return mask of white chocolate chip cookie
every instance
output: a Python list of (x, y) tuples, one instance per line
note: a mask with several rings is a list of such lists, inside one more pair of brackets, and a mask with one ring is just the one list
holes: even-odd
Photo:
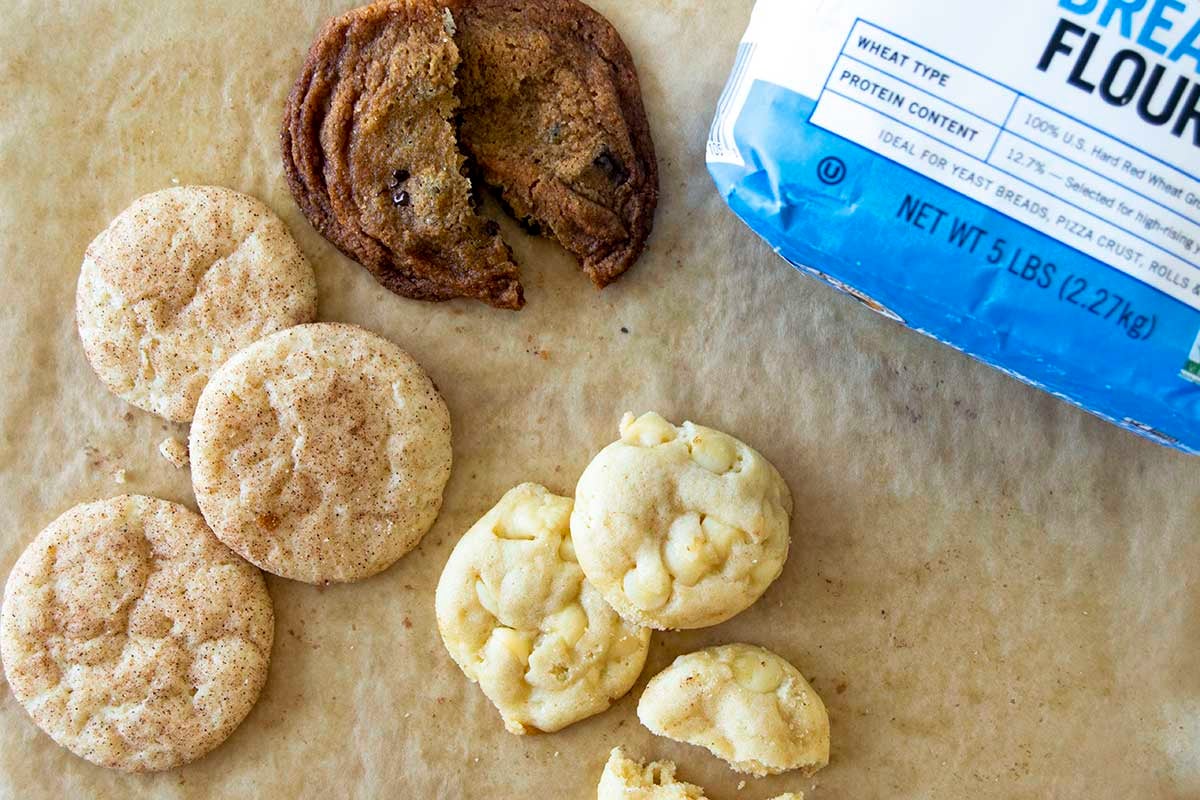
[(637, 419), (626, 413), (620, 427), (621, 439), (602, 450), (587, 467), (578, 483), (571, 527), (583, 573), (626, 620), (657, 629), (696, 628), (718, 624), (751, 606), (781, 573), (789, 545), (790, 492), (777, 470), (756, 451), (731, 436), (688, 422), (677, 428), (657, 414), (648, 413)]
[(121, 496), (71, 508), (38, 535), (18, 560), (6, 584), (0, 630), (0, 654), (11, 690), (39, 727), (71, 752), (101, 766), (139, 772), (169, 769), (197, 759), (223, 742), (249, 713), (266, 679), (273, 638), (272, 604), (261, 573), (221, 545), (196, 513), (171, 502), (142, 496)]
[(733, 769), (760, 777), (798, 769), (808, 776), (829, 763), (829, 719), (822, 701), (795, 666), (767, 649), (745, 644), (729, 644), (681, 656), (649, 682), (638, 704), (638, 717), (652, 733), (686, 743), (702, 746), (731, 764)]
[(311, 583), (348, 582), (379, 573), (413, 548), (435, 522), (451, 467), (451, 438), (448, 408), (428, 376), (407, 353), (383, 338), (351, 325), (319, 323), (291, 328), (254, 343), (234, 356), (214, 375), (199, 402), (189, 441), (193, 485), (200, 510), (219, 538), (249, 561), (274, 574)]
[[(597, 800), (707, 800), (703, 789), (692, 784), (677, 781), (675, 777), (676, 765), (670, 761), (657, 761), (646, 764), (628, 757), (622, 748), (618, 747), (612, 750), (598, 786)], [(772, 800), (804, 800), (803, 793), (787, 793), (778, 796)]]
[(476, 681), (501, 714), (507, 729), (516, 734), (554, 731), (602, 711), (631, 688), (641, 671), (649, 649), (650, 630), (625, 623), (584, 578), (574, 556), (569, 527), (572, 500), (551, 494), (542, 486), (526, 483), (512, 489), (462, 537), (450, 557), (437, 586), (436, 610), (439, 629), (449, 653), (470, 680)]
[(222, 187), (184, 186), (154, 192), (138, 199), (97, 236), (85, 253), (76, 295), (76, 320), (86, 357), (109, 390), (136, 406), (173, 421), (190, 422), (199, 396), (211, 374), (239, 349), (264, 336), (316, 318), (317, 292), (314, 273), (281, 220), (260, 200)]

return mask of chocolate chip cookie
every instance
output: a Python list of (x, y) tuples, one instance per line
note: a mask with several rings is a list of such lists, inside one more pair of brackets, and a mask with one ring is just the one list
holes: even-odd
[(520, 309), (524, 301), (515, 263), (494, 222), (475, 213), (477, 184), (489, 184), (525, 227), (556, 239), (577, 258), (597, 287), (611, 283), (637, 259), (650, 232), (657, 195), (657, 167), (634, 66), (618, 34), (604, 18), (577, 0), (386, 0), (333, 19), (316, 39), (288, 102), (282, 139), (285, 171), (294, 197), (312, 224), (341, 250), (368, 268), (384, 286), (401, 295), (430, 301), (469, 296), (502, 308)]

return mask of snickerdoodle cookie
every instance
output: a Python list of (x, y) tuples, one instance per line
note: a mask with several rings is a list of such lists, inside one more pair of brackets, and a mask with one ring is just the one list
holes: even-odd
[(198, 514), (176, 504), (145, 496), (121, 496), (70, 508), (40, 533), (19, 558), (6, 584), (0, 630), (0, 654), (11, 690), (39, 727), (71, 752), (101, 766), (137, 772), (170, 769), (198, 758), (224, 741), (250, 712), (265, 682), (273, 639), (273, 608), (261, 573), (218, 541)]
[(138, 407), (178, 423), (191, 421), (198, 398), (211, 374), (240, 348), (276, 331), (315, 319), (318, 293), (313, 272), (281, 220), (260, 200), (219, 186), (182, 186), (145, 194), (114, 219), (87, 247), (76, 292), (76, 320), (86, 356), (102, 382), (116, 395)]
[(261, 340), (238, 353), (215, 374), (200, 399), (189, 440), (193, 485), (200, 510), (219, 538), (247, 560), (276, 575), (312, 583), (355, 581), (381, 572), (416, 545), (436, 520), (451, 467), (451, 432), (447, 406), (430, 379), (412, 357), (386, 339), (352, 325), (319, 323), (294, 327)]

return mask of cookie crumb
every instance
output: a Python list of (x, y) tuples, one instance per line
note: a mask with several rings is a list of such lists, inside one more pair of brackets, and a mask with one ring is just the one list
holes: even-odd
[(188, 466), (190, 462), (187, 444), (174, 437), (168, 437), (161, 442), (158, 448), (160, 455), (177, 469), (182, 469)]

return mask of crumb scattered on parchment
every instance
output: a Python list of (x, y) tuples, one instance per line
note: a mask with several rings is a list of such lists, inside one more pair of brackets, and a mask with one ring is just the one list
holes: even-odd
[(162, 457), (170, 463), (177, 469), (182, 469), (188, 466), (190, 461), (187, 444), (184, 442), (174, 437), (168, 437), (161, 442), (158, 449)]
[(109, 457), (93, 445), (88, 444), (84, 446), (83, 450), (88, 463), (92, 467), (106, 472), (112, 481), (118, 484), (124, 484), (128, 482), (128, 474), (127, 470), (112, 462)]

